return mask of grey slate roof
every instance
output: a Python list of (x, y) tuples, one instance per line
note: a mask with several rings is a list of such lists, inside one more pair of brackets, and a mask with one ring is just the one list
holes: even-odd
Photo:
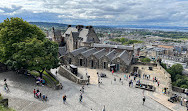
[(77, 31), (79, 30), (74, 27), (71, 27), (67, 28), (67, 29), (65, 33), (64, 34), (64, 38), (66, 34), (70, 34), (72, 32), (79, 32)]
[(60, 47), (59, 46), (58, 51), (60, 55), (61, 56), (66, 54), (66, 47)]
[(130, 65), (132, 59), (132, 55), (131, 57), (128, 52), (127, 52), (125, 49), (122, 53), (117, 56), (118, 57), (123, 61), (127, 64), (125, 65)]
[(72, 32), (72, 35), (74, 39), (78, 38), (79, 37), (79, 33), (77, 32)]
[(69, 53), (74, 54), (72, 55), (76, 56), (81, 53), (87, 50), (87, 48), (85, 47), (81, 47), (81, 48), (73, 50), (73, 51)]
[(92, 47), (104, 47), (111, 48), (120, 49), (133, 50), (133, 46), (128, 46), (120, 45), (116, 45), (104, 44), (100, 44), (94, 43)]
[(83, 38), (83, 42), (89, 42), (87, 35), (88, 35), (89, 31), (89, 29), (82, 29), (79, 34), (79, 37)]
[(97, 59), (99, 59), (105, 55), (106, 55), (107, 51), (106, 53), (106, 49), (102, 49), (98, 51), (93, 54)]
[(110, 60), (113, 60), (114, 57), (116, 57), (117, 53), (115, 50), (116, 49), (113, 50), (106, 55)]
[(81, 53), (83, 56), (87, 58), (88, 57), (97, 51), (97, 49), (96, 48), (92, 48), (92, 49), (87, 50)]
[[(72, 32), (74, 37), (75, 36), (81, 37), (83, 40), (83, 42), (89, 42), (87, 35), (88, 35), (89, 31), (89, 29), (86, 29), (82, 28), (79, 32), (77, 28), (73, 27), (69, 27), (64, 34), (64, 38), (66, 34), (70, 35)], [(78, 34), (79, 35), (77, 35), (77, 34)]]
[(61, 37), (62, 35), (61, 34), (61, 30), (55, 30), (54, 33), (55, 37)]

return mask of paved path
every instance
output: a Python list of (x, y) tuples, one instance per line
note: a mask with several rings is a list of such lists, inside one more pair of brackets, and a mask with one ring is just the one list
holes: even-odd
[[(102, 71), (107, 74), (107, 78), (103, 78), (102, 81), (103, 84), (99, 86), (96, 84), (92, 84), (87, 87), (85, 85), (85, 91), (83, 94), (83, 102), (80, 104), (79, 99), (80, 92), (79, 92), (81, 85), (72, 82), (63, 77), (58, 74), (57, 77), (63, 85), (63, 90), (54, 90), (48, 87), (36, 86), (34, 79), (26, 76), (21, 75), (17, 75), (13, 72), (0, 73), (0, 92), (6, 97), (10, 98), (9, 105), (14, 108), (18, 111), (90, 111), (91, 107), (95, 111), (101, 111), (104, 105), (105, 105), (107, 111), (169, 111), (169, 109), (160, 104), (146, 95), (146, 100), (145, 105), (142, 105), (142, 90), (135, 88), (128, 88), (128, 81), (123, 80), (124, 85), (118, 81), (114, 82), (112, 74), (107, 71)], [(34, 98), (32, 92), (34, 88), (39, 89), (40, 91), (48, 96), (49, 100), (48, 102), (43, 102), (38, 100)], [(7, 93), (3, 90), (4, 78), (7, 78), (7, 82), (9, 86), (11, 92)], [(67, 103), (63, 105), (62, 97), (65, 93), (67, 96)], [(119, 74), (115, 74), (115, 78), (123, 77), (123, 75)], [(55, 73), (56, 69), (53, 69), (52, 72)], [(111, 83), (112, 80), (112, 85)]]

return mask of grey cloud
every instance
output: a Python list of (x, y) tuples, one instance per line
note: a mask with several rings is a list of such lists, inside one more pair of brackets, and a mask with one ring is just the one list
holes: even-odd
[(4, 7), (0, 7), (0, 9), (4, 11), (4, 13), (12, 13), (16, 11), (21, 9), (23, 7), (21, 6), (12, 5), (11, 8)]

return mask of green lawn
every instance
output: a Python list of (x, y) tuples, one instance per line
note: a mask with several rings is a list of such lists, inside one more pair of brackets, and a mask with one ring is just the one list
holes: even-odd
[(16, 111), (12, 109), (11, 108), (7, 108), (1, 105), (0, 106), (0, 111)]
[[(57, 85), (57, 84), (59, 84), (59, 81), (58, 81), (52, 77), (46, 71), (43, 72), (44, 75), (46, 75), (46, 76), (43, 76), (44, 79), (48, 84), (47, 85), (51, 87), (53, 85), (49, 79), (50, 78), (51, 80), (54, 81), (55, 84)], [(36, 71), (28, 71), (31, 75), (37, 76), (37, 77), (41, 75), (37, 72)], [(48, 76), (46, 77), (46, 76)], [(47, 77), (49, 77), (47, 78)]]
[(59, 81), (58, 81), (47, 73), (45, 70), (43, 73), (44, 74), (53, 80), (56, 84), (56, 85), (59, 84)]

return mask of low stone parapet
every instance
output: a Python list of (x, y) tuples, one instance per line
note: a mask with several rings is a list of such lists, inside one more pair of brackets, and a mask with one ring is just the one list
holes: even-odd
[(64, 66), (60, 66), (58, 72), (60, 75), (78, 84), (86, 85), (88, 82), (88, 80), (82, 79), (81, 79), (75, 75), (69, 70), (65, 67)]

